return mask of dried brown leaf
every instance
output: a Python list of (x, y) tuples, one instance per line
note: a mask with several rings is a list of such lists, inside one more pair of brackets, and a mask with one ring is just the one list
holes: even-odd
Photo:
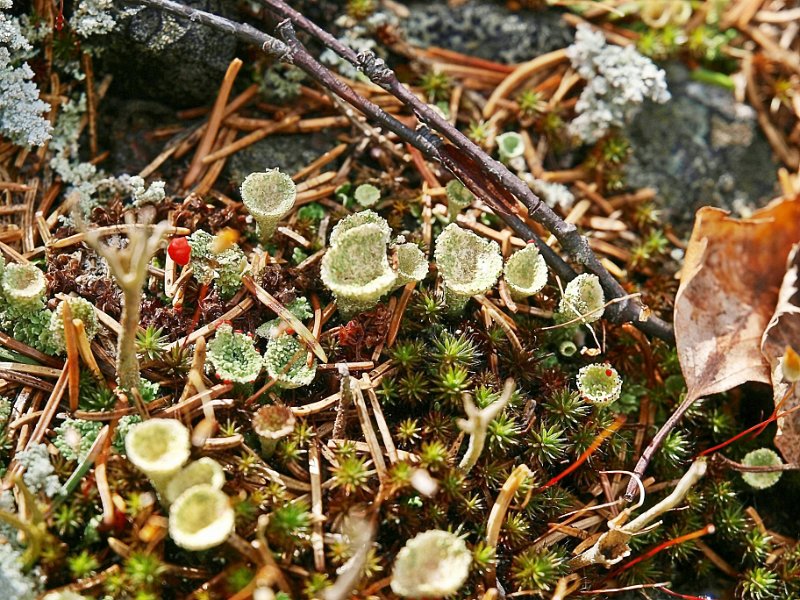
[(746, 219), (733, 219), (726, 211), (709, 207), (700, 208), (696, 216), (695, 226), (688, 246), (679, 289), (676, 296), (674, 320), (678, 353), (683, 373), (687, 383), (689, 399), (726, 391), (747, 381), (770, 383), (770, 366), (761, 352), (761, 338), (775, 309), (788, 255), (794, 243), (800, 240), (800, 200), (794, 198), (775, 201)]
[[(800, 349), (800, 289), (799, 285), (800, 263), (800, 244), (796, 244), (791, 251), (787, 262), (785, 274), (780, 288), (776, 310), (764, 333), (761, 346), (764, 357), (769, 362), (775, 402), (776, 406), (782, 402), (780, 410), (785, 411), (800, 405), (800, 393), (798, 386), (793, 386), (784, 379), (781, 358), (785, 353), (788, 346), (796, 350)], [(800, 413), (795, 412), (779, 420), (775, 443), (786, 461), (793, 463), (800, 462)]]

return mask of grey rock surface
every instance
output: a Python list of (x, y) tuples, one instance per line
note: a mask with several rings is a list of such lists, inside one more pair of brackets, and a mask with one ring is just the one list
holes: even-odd
[[(103, 68), (115, 75), (111, 93), (131, 98), (155, 99), (175, 107), (187, 107), (205, 103), (214, 98), (228, 64), (234, 57), (237, 43), (234, 37), (193, 22), (164, 13), (152, 8), (143, 8), (133, 15), (121, 17), (116, 29), (99, 42), (104, 46), (100, 59)], [(199, 9), (235, 18), (234, 4), (225, 0), (178, 0), (182, 3)]]
[(751, 107), (736, 102), (731, 92), (720, 87), (691, 80), (687, 68), (677, 64), (667, 65), (667, 79), (672, 99), (664, 105), (646, 104), (627, 129), (633, 151), (626, 169), (626, 181), (632, 187), (655, 187), (666, 218), (679, 232), (688, 235), (696, 210), (702, 206), (711, 205), (736, 212), (747, 211), (765, 204), (777, 193), (776, 170), (778, 166), (770, 147), (758, 124), (755, 112)]
[[(289, 174), (293, 174), (336, 145), (335, 132), (322, 131), (308, 134), (290, 134), (270, 136), (234, 154), (226, 167), (227, 173), (232, 185), (239, 186), (246, 176), (253, 172), (260, 171), (276, 167)], [(335, 168), (335, 164), (328, 168)]]
[(514, 12), (508, 10), (501, 3), (487, 0), (471, 0), (456, 7), (449, 7), (446, 2), (409, 2), (410, 17), (401, 24), (408, 38), (414, 44), (425, 46), (438, 46), (499, 62), (514, 63), (529, 60), (541, 54), (563, 47), (572, 42), (573, 32), (563, 21), (559, 12), (525, 10)]

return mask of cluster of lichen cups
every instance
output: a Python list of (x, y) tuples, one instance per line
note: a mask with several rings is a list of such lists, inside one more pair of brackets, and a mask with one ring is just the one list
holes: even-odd
[(133, 426), (125, 438), (126, 454), (131, 463), (149, 478), (164, 505), (169, 507), (168, 527), (170, 536), (176, 545), (188, 550), (199, 551), (211, 548), (224, 543), (234, 530), (234, 512), (228, 497), (222, 490), (226, 479), (221, 466), (214, 459), (204, 458), (186, 464), (191, 454), (190, 432), (181, 422), (171, 419), (151, 419)]

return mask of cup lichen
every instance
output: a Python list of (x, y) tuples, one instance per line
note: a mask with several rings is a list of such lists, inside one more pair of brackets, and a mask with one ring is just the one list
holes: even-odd
[(306, 359), (307, 349), (299, 342), (295, 336), (285, 334), (269, 340), (265, 354), (264, 360), (269, 376), (275, 380), (279, 386), (288, 389), (292, 389), (309, 385), (315, 377), (317, 364), (314, 358), (309, 366)]
[(350, 315), (373, 307), (381, 297), (393, 289), (398, 275), (392, 270), (387, 256), (388, 230), (377, 223), (367, 222), (350, 228), (333, 232), (331, 238), (331, 246), (322, 259), (320, 274), (323, 283), (334, 293), (338, 307), (344, 315)]
[(252, 173), (246, 177), (240, 188), (241, 195), (244, 205), (257, 222), (259, 235), (263, 243), (268, 241), (273, 235), (281, 219), (293, 208), (296, 198), (296, 186), (291, 177), (276, 168), (261, 172)]
[(256, 379), (262, 370), (263, 358), (256, 348), (252, 337), (243, 333), (233, 331), (232, 326), (226, 322), (217, 327), (214, 338), (208, 342), (206, 352), (206, 360), (212, 366), (217, 377), (223, 381), (228, 381), (238, 383), (251, 383)]
[(472, 561), (472, 556), (463, 539), (452, 533), (440, 530), (428, 530), (408, 540), (397, 556), (392, 573), (391, 588), (394, 593), (409, 598), (439, 598), (449, 596), (458, 592), (467, 579)]
[(547, 267), (544, 258), (534, 244), (529, 245), (510, 256), (504, 267), (504, 278), (511, 292), (512, 298), (517, 299), (522, 299), (538, 293), (546, 285), (548, 276)]
[(598, 277), (593, 274), (580, 274), (566, 285), (559, 307), (559, 312), (564, 321), (571, 321), (577, 319), (584, 323), (591, 323), (600, 319), (604, 312), (605, 299), (603, 290)]
[(235, 515), (228, 496), (218, 488), (208, 484), (201, 484), (190, 487), (177, 497), (170, 507), (168, 525), (170, 537), (179, 547), (192, 551), (201, 551), (220, 545), (233, 533), (235, 526)]
[(577, 378), (577, 385), (582, 396), (593, 404), (606, 405), (615, 401), (620, 397), (622, 386), (622, 379), (617, 371), (609, 363), (597, 363), (585, 366), (578, 371)]
[[(768, 448), (760, 448), (750, 452), (743, 457), (742, 464), (748, 467), (764, 466), (777, 467), (783, 464), (781, 459), (776, 452)], [(742, 477), (745, 482), (753, 488), (759, 490), (766, 489), (776, 484), (782, 475), (782, 471), (777, 470), (775, 471), (751, 472), (742, 472)]]
[(483, 238), (454, 224), (449, 224), (436, 239), (434, 254), (436, 264), (444, 282), (445, 292), (445, 301), (451, 314), (461, 313), (472, 296), (485, 293), (492, 288), (497, 281), (503, 267), (502, 257), (498, 243)]
[(154, 418), (137, 424), (130, 428), (125, 438), (125, 447), (128, 460), (148, 477), (161, 496), (165, 497), (166, 487), (171, 479), (178, 473), (189, 458), (191, 448), (189, 431), (180, 421), (173, 419), (162, 419)]

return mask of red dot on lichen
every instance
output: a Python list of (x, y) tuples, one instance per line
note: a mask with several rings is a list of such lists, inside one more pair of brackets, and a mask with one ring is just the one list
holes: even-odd
[(611, 377), (613, 373), (610, 369), (606, 369), (605, 371), (605, 375), (608, 377)]

